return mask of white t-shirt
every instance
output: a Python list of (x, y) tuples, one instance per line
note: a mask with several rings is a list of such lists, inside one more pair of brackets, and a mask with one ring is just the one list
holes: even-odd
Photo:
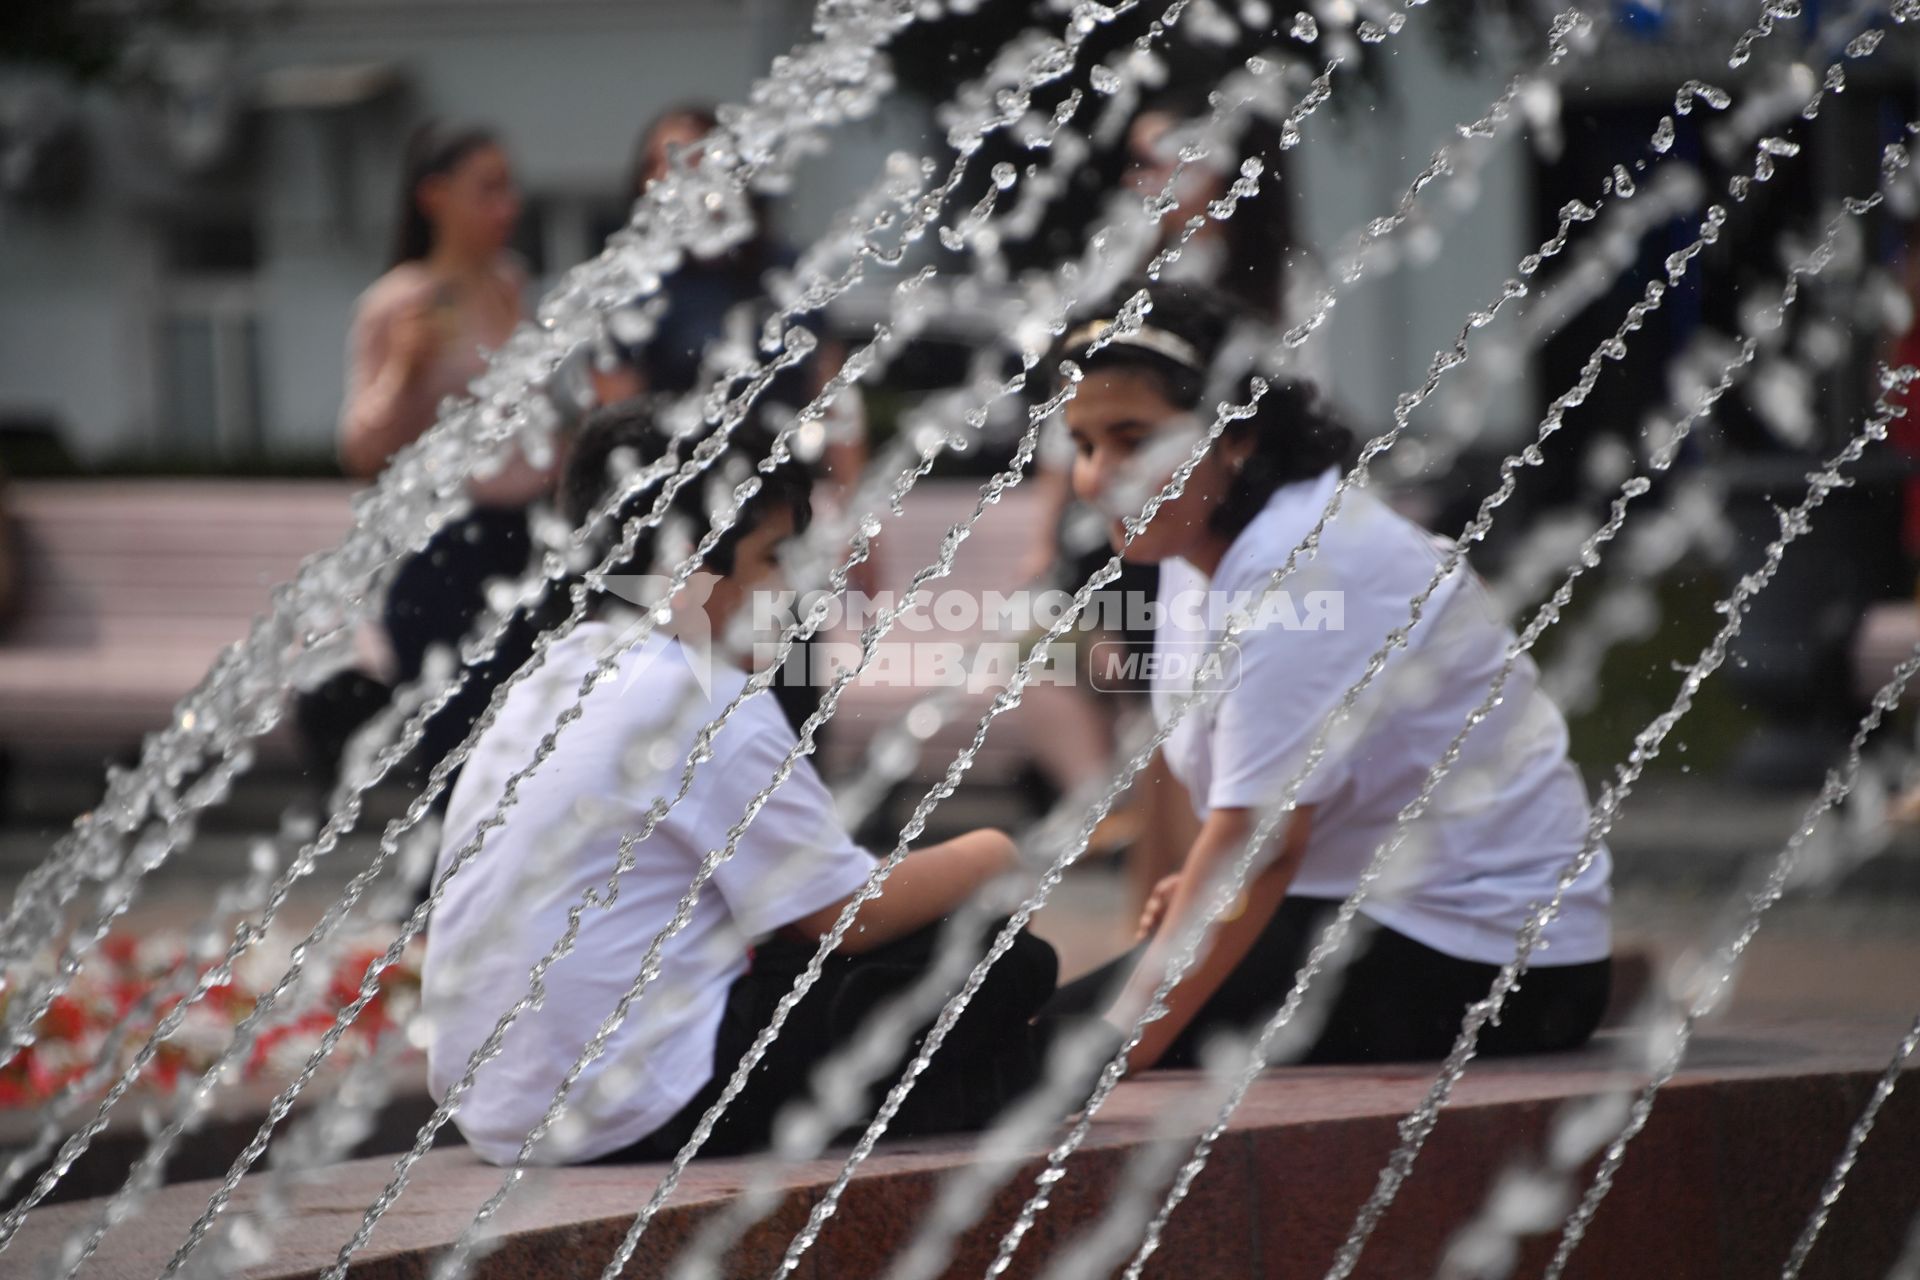
[[(597, 685), (551, 755), (519, 788), (518, 801), (450, 885), (431, 921), (424, 977), (430, 1091), (441, 1100), (504, 1011), (527, 990), (530, 970), (564, 931), (569, 911), (591, 887), (604, 898), (623, 834), (638, 830), (656, 797), (672, 798), (697, 733), (746, 684), (743, 672), (716, 667), (703, 694), (680, 642), (655, 635), (623, 656), (615, 674)], [(663, 950), (662, 970), (570, 1094), (568, 1113), (535, 1155), (541, 1161), (592, 1159), (643, 1138), (682, 1108), (714, 1074), (714, 1047), (728, 989), (747, 969), (750, 941), (857, 891), (876, 864), (844, 831), (821, 779), (803, 757), (702, 891), (688, 924)], [(547, 970), (545, 1002), (521, 1014), (454, 1114), (460, 1130), (483, 1157), (511, 1162), (583, 1047), (636, 978), (649, 944), (665, 929), (706, 853), (721, 848), (796, 739), (771, 695), (746, 701), (719, 732), (689, 791), (643, 843), (609, 907), (584, 910), (576, 946)], [(618, 631), (591, 621), (553, 647), (543, 667), (509, 694), (496, 723), (482, 735), (450, 798), (436, 878), (496, 808), (509, 775), (524, 767)], [(590, 832), (573, 853), (561, 853), (566, 832)]]
[[(1169, 767), (1187, 788), (1197, 811), (1274, 804), (1305, 762), (1310, 742), (1393, 629), (1407, 625), (1411, 599), (1425, 588), (1448, 545), (1395, 513), (1365, 490), (1351, 490), (1312, 558), (1303, 557), (1267, 609), (1238, 637), (1239, 657), (1224, 664), (1224, 692), (1191, 710), (1165, 744)], [(1548, 902), (1562, 868), (1583, 845), (1590, 812), (1585, 787), (1567, 755), (1566, 723), (1538, 686), (1538, 669), (1524, 656), (1507, 679), (1502, 702), (1466, 737), (1461, 754), (1361, 911), (1404, 935), (1459, 959), (1504, 964), (1533, 905)], [(1474, 708), (1483, 701), (1515, 638), (1475, 575), (1463, 565), (1440, 585), (1403, 649), (1396, 649), (1338, 730), (1295, 800), (1315, 807), (1311, 837), (1291, 893), (1345, 899)], [(1179, 649), (1196, 658), (1232, 610), (1246, 610), (1326, 508), (1340, 475), (1331, 468), (1318, 478), (1283, 486), (1231, 545), (1211, 582), (1185, 560), (1163, 561), (1152, 704), (1161, 724), (1192, 683), (1191, 663), (1172, 660)], [(1593, 866), (1569, 888), (1538, 964), (1594, 962), (1609, 955), (1610, 858), (1603, 846)]]

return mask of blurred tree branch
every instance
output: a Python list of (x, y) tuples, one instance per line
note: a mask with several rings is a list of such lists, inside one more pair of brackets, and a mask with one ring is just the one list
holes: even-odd
[(0, 5), (0, 61), (39, 65), (61, 70), (82, 82), (112, 78), (124, 69), (128, 54), (155, 31), (183, 33), (228, 31), (244, 24), (235, 7), (204, 0), (116, 0), (110, 3), (85, 0), (5, 0)]

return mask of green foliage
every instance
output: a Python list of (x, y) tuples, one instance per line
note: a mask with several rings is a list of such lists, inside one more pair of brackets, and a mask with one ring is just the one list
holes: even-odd
[(145, 29), (200, 30), (222, 23), (208, 0), (131, 0), (127, 3), (82, 3), (77, 0), (8, 0), (0, 6), (0, 58), (10, 61), (52, 66), (83, 82), (108, 77), (123, 69), (125, 56)]
[[(1672, 705), (1683, 675), (1725, 621), (1711, 606), (1727, 590), (1717, 568), (1697, 563), (1682, 563), (1655, 586), (1660, 622), (1652, 636), (1613, 647), (1604, 661), (1598, 683), (1606, 694), (1581, 714), (1569, 716), (1571, 753), (1594, 789), (1603, 784), (1633, 749), (1635, 735)], [(1739, 698), (1723, 670), (1700, 687), (1691, 709), (1646, 768), (1649, 775), (1689, 773), (1708, 776), (1725, 764), (1761, 721)], [(1574, 600), (1564, 619), (1546, 637), (1577, 634), (1586, 623), (1594, 591)], [(1543, 668), (1551, 664), (1552, 646), (1543, 642), (1540, 660)]]

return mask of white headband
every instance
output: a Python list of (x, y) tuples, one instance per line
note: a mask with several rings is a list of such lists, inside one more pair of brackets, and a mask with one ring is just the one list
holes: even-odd
[(1197, 349), (1189, 342), (1165, 330), (1143, 325), (1124, 331), (1114, 332), (1115, 326), (1109, 320), (1095, 320), (1083, 325), (1068, 336), (1065, 344), (1070, 348), (1089, 346), (1104, 338), (1108, 344), (1133, 346), (1149, 350), (1195, 372), (1204, 372), (1203, 362)]

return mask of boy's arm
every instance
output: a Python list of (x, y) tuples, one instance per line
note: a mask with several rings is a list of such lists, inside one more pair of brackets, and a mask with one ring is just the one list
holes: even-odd
[[(1016, 845), (1005, 833), (992, 829), (979, 829), (910, 854), (890, 874), (880, 895), (864, 903), (837, 949), (842, 953), (857, 954), (893, 942), (948, 915), (988, 881), (1017, 865)], [(854, 895), (848, 895), (784, 926), (779, 933), (797, 940), (817, 940), (829, 930)]]

